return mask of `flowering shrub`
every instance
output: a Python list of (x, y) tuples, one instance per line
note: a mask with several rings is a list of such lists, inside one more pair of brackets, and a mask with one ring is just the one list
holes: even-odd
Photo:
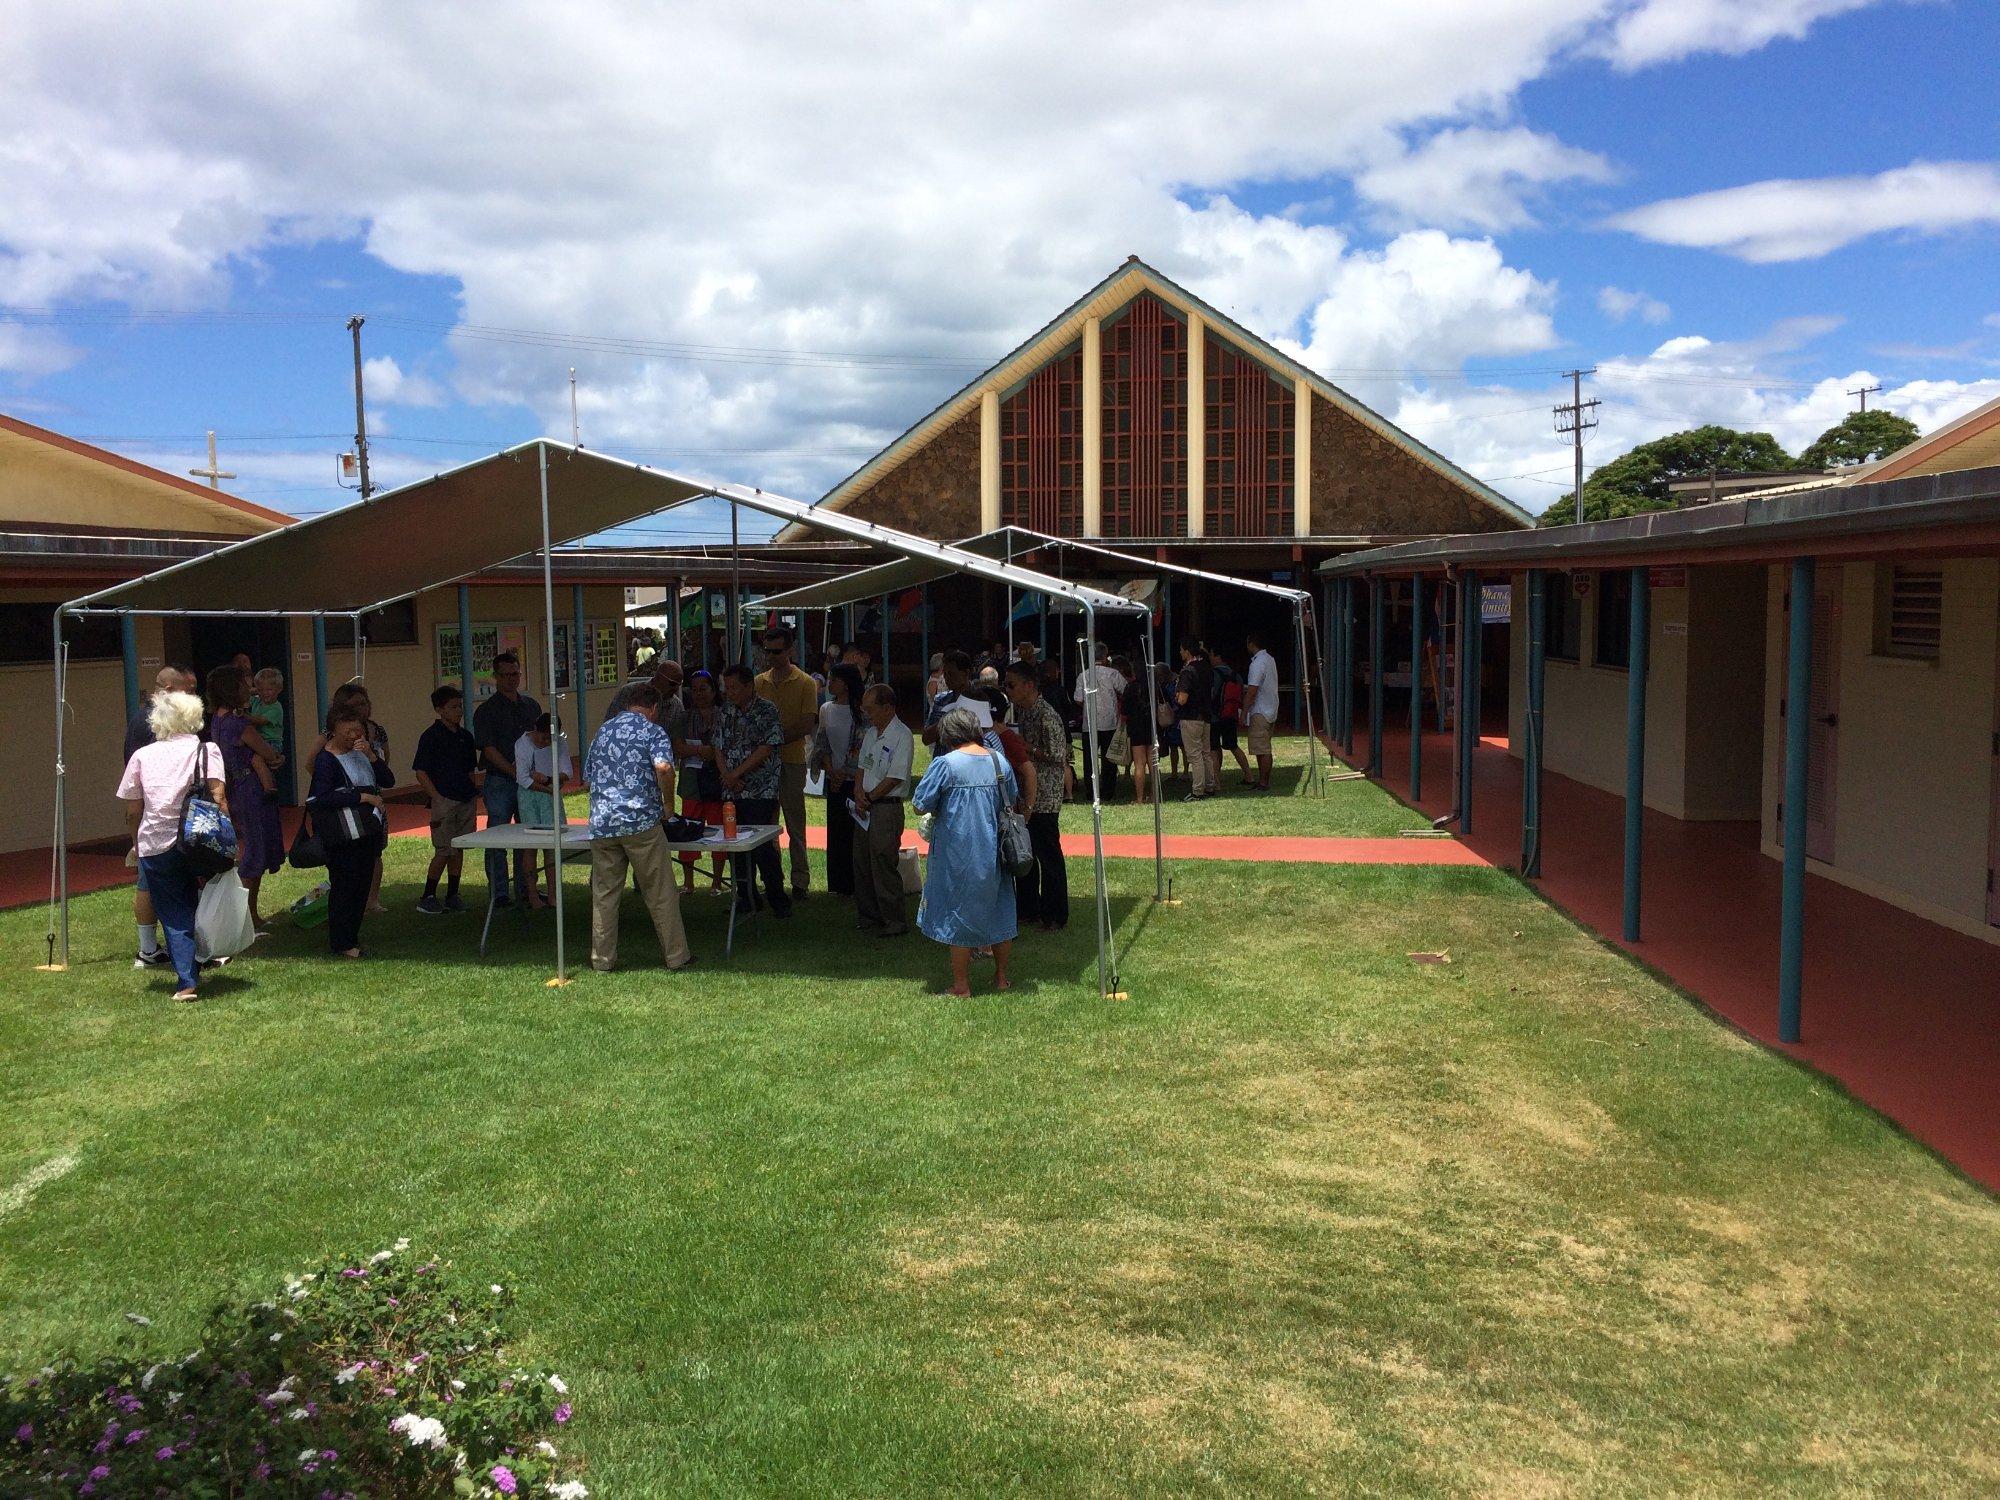
[(0, 1494), (101, 1497), (294, 1495), (326, 1500), (370, 1496), (511, 1496), (585, 1500), (588, 1492), (556, 1445), (571, 1414), (567, 1387), (559, 1375), (517, 1366), (506, 1355), (503, 1322), (512, 1295), (500, 1285), (464, 1287), (437, 1261), (420, 1261), (401, 1242), (370, 1256), (333, 1260), (287, 1281), (279, 1299), (212, 1312), (199, 1347), (176, 1360), (153, 1360), (132, 1349), (86, 1365), (69, 1362), (0, 1380)]

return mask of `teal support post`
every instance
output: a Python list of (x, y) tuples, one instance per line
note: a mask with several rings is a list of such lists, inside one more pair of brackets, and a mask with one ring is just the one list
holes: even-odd
[(475, 678), (472, 645), (470, 593), (468, 584), (460, 584), (457, 589), (458, 624), (461, 659), (461, 675), (460, 684), (469, 715), (474, 696)]
[(1641, 940), (1641, 897), (1645, 759), (1647, 661), (1649, 638), (1649, 570), (1643, 566), (1630, 569), (1630, 591), (1628, 659), (1623, 911), (1623, 936), (1628, 943)]
[(585, 618), (585, 594), (582, 584), (572, 584), (572, 680), (576, 702), (575, 725), (571, 751), (580, 757), (588, 736), (587, 699), (586, 688), (591, 653)]
[(1350, 765), (1354, 757), (1356, 713), (1354, 682), (1357, 662), (1355, 606), (1357, 592), (1356, 581), (1352, 578), (1342, 579), (1342, 593), (1340, 607), (1340, 625), (1342, 645), (1342, 744)]
[(1368, 581), (1370, 604), (1370, 731), (1367, 770), (1369, 775), (1379, 778), (1384, 770), (1383, 732), (1384, 702), (1383, 678), (1386, 626), (1386, 585), (1382, 579), (1371, 577)]
[(1523, 838), (1522, 875), (1527, 878), (1538, 878), (1541, 873), (1541, 820), (1545, 667), (1546, 573), (1535, 568), (1526, 574), (1527, 637), (1523, 766)]
[(1783, 714), (1785, 738), (1779, 1001), (1779, 1040), (1796, 1044), (1801, 1038), (1802, 982), (1806, 864), (1806, 824), (1809, 760), (1815, 559), (1803, 557), (1793, 560), (1790, 579), (1786, 695)]
[[(881, 598), (879, 606), (880, 622), (880, 657), (879, 680), (884, 683), (890, 682), (891, 610), (892, 602), (890, 596), (885, 594)], [(1011, 641), (1011, 626), (1008, 637)]]
[(143, 705), (140, 685), (135, 620), (130, 614), (120, 616), (119, 620), (125, 709), (128, 722), (139, 714)]
[(314, 733), (323, 735), (329, 703), (326, 633), (324, 616), (314, 616), (312, 624), (312, 643), (315, 689), (316, 715)]
[(1411, 581), (1411, 618), (1410, 649), (1411, 659), (1409, 716), (1410, 738), (1410, 775), (1409, 798), (1412, 804), (1420, 803), (1422, 795), (1423, 704), (1422, 677), (1426, 584), (1421, 574), (1414, 574)]

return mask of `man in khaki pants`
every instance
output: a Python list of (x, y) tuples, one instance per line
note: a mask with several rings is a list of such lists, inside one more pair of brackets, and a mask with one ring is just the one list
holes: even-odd
[(789, 882), (794, 899), (802, 899), (809, 893), (810, 871), (807, 841), (806, 787), (811, 740), (818, 723), (818, 688), (813, 678), (793, 665), (794, 634), (787, 627), (771, 625), (759, 640), (770, 667), (754, 678), (754, 693), (776, 707), (783, 740), (778, 756), (780, 762), (779, 805), (786, 833), (790, 865)]
[(662, 824), (665, 810), (673, 805), (675, 772), (671, 742), (657, 723), (661, 700), (657, 689), (647, 682), (624, 686), (613, 699), (610, 713), (591, 745), (584, 770), (590, 786), (592, 857), (592, 969), (609, 972), (617, 959), (619, 908), (629, 867), (650, 914), (667, 968), (677, 971), (693, 963), (680, 914), (671, 858)]
[(856, 821), (867, 819), (866, 829), (857, 826), (853, 842), (854, 896), (859, 927), (883, 937), (901, 936), (908, 931), (898, 854), (905, 825), (904, 804), (911, 791), (913, 736), (898, 718), (896, 693), (888, 684), (877, 684), (863, 693), (862, 710), (869, 725), (859, 749), (852, 801)]
[(1182, 643), (1183, 668), (1176, 681), (1175, 701), (1191, 786), (1185, 801), (1204, 800), (1221, 789), (1210, 740), (1212, 715), (1213, 671), (1201, 641), (1189, 639)]

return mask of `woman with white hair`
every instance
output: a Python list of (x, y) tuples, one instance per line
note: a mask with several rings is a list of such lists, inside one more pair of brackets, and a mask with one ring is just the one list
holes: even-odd
[(1002, 802), (1011, 807), (1017, 797), (1014, 775), (1004, 757), (993, 754), (982, 741), (983, 727), (971, 709), (950, 707), (937, 724), (938, 752), (915, 791), (915, 809), (932, 817), (925, 883), (916, 921), (923, 934), (950, 947), (954, 995), (969, 996), (971, 950), (991, 946), (996, 966), (995, 989), (1010, 989), (1009, 962), (1017, 925), (1013, 879), (1000, 868), (998, 815)]
[(190, 790), (201, 780), (210, 798), (226, 808), (225, 770), (221, 749), (201, 736), (204, 712), (202, 700), (190, 692), (156, 692), (148, 715), (155, 742), (139, 748), (127, 762), (118, 790), (157, 918), (165, 930), (167, 951), (178, 981), (174, 999), (194, 1002), (198, 997), (195, 921), (199, 895), (197, 875), (188, 867), (178, 846), (181, 818)]

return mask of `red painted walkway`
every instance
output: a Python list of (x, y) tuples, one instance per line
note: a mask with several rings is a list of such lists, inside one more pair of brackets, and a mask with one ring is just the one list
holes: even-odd
[[(1566, 911), (1662, 972), (1749, 1034), (1829, 1075), (1990, 1188), (2000, 1190), (2000, 946), (1938, 926), (1825, 878), (1809, 875), (1801, 1044), (1776, 1043), (1780, 866), (1760, 852), (1755, 823), (1686, 823), (1649, 810), (1645, 815), (1642, 942), (1622, 943), (1623, 800), (1560, 776), (1545, 776), (1542, 890)], [(1501, 740), (1487, 739), (1475, 757), (1472, 848), (1494, 864), (1518, 869), (1521, 843), (1521, 768)], [(1425, 736), (1423, 811), (1438, 816), (1449, 804), (1451, 753), (1449, 736)], [(1385, 738), (1386, 787), (1401, 797), (1408, 790), (1407, 731)], [(1365, 725), (1356, 752), (1365, 754)]]

